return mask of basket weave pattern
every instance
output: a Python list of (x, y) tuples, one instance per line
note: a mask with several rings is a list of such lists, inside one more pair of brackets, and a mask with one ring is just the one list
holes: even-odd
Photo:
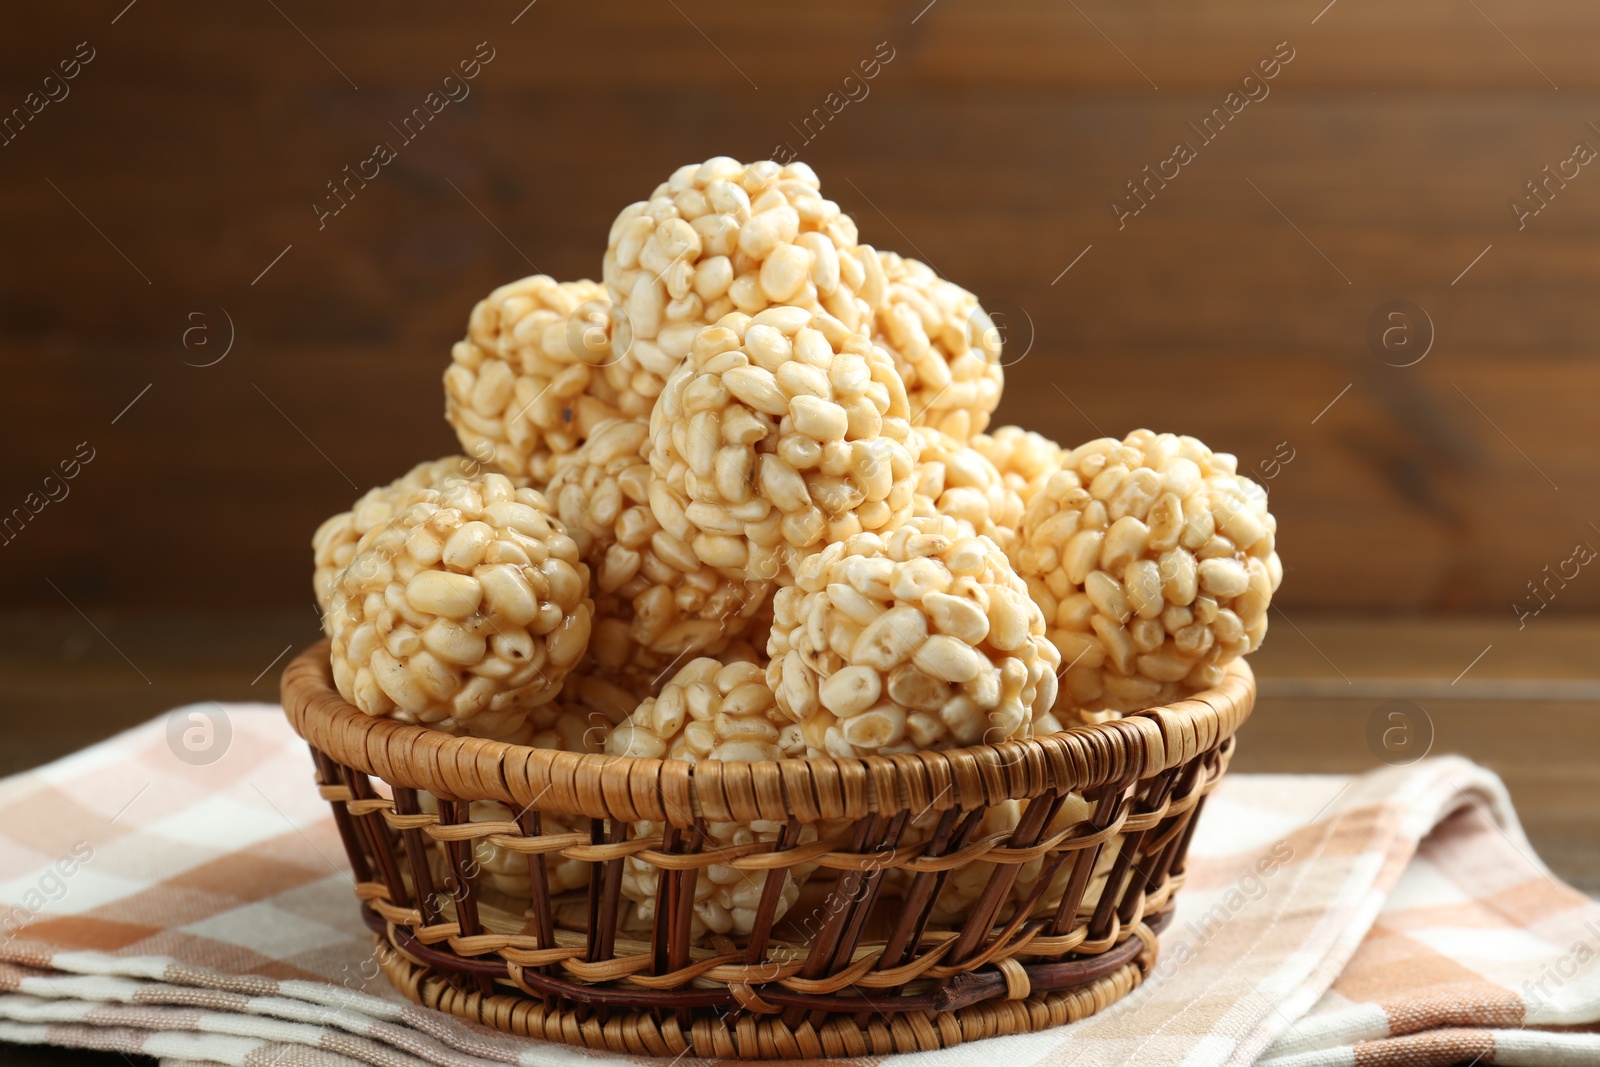
[[(1252, 708), (1255, 681), (1241, 660), (1219, 686), (1188, 700), (1060, 734), (990, 746), (886, 757), (703, 763), (573, 754), (450, 735), (366, 716), (343, 701), (332, 686), (325, 642), (290, 663), (283, 676), (283, 707), (312, 751), (322, 796), (330, 802), (386, 974), (411, 999), (506, 1031), (636, 1055), (774, 1058), (878, 1054), (934, 1049), (985, 1036), (1037, 1029), (1090, 1015), (1131, 991), (1152, 967), (1204, 798), (1225, 772), (1235, 731)], [(751, 934), (692, 937), (695, 885), (714, 864), (765, 879)], [(478, 841), (527, 857), (528, 899), (509, 922), (488, 901), (473, 854)], [(981, 862), (993, 868), (962, 922), (944, 925), (930, 918), (951, 871)], [(655, 918), (630, 926), (620, 879), (629, 856), (658, 872)], [(706, 824), (761, 821), (783, 825), (774, 843), (709, 847)], [(546, 865), (562, 858), (590, 865), (587, 890), (552, 895)], [(783, 870), (816, 864), (805, 895), (778, 921)], [(1014, 830), (977, 833), (991, 804), (1024, 802)], [(473, 820), (471, 801), (496, 800), (517, 814), (511, 820)], [(1063, 827), (1057, 817), (1070, 792), (1088, 801), (1089, 818)], [(1026, 898), (1013, 891), (1023, 864), (1043, 865)], [(543, 832), (545, 813), (587, 830)], [(665, 827), (650, 837), (631, 836), (641, 819)], [(798, 843), (806, 825), (828, 828), (818, 840)]]

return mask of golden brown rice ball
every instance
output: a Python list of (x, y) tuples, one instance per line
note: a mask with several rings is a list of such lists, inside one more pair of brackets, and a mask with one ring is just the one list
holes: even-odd
[(836, 756), (882, 755), (964, 745), (993, 744), (1059, 728), (1050, 712), (1055, 697), (1058, 654), (1045, 637), (1045, 621), (1003, 552), (990, 539), (968, 533), (954, 518), (913, 518), (886, 535), (858, 534), (801, 560), (794, 585), (777, 591), (767, 676), (780, 709), (801, 726), (808, 752)]
[(739, 580), (780, 580), (792, 556), (861, 531), (890, 531), (912, 514), (918, 440), (909, 426), (903, 385), (885, 353), (829, 315), (776, 306), (751, 317), (735, 313), (696, 334), (689, 357), (674, 372), (651, 415), (651, 508), (658, 522), (672, 536), (689, 544), (700, 560)]
[(446, 416), (469, 455), (490, 455), (498, 469), (542, 487), (554, 476), (560, 458), (574, 451), (601, 420), (618, 417), (617, 398), (599, 369), (610, 360), (612, 310), (604, 288), (591, 281), (560, 283), (542, 274), (501, 286), (477, 304), (469, 319), (467, 336), (453, 346), (451, 364), (445, 373)]
[(677, 657), (719, 654), (744, 631), (768, 599), (773, 583), (730, 578), (700, 560), (690, 546), (662, 528), (650, 508), (649, 425), (639, 420), (612, 420), (601, 424), (551, 483), (549, 496), (591, 570), (598, 617), (627, 623), (628, 640), (662, 663)]
[(1016, 493), (1025, 507), (1059, 466), (1064, 450), (1054, 442), (1040, 434), (1013, 426), (1003, 426), (990, 433), (976, 434), (971, 441), (971, 447), (991, 463), (999, 472), (1007, 488)]
[(589, 596), (589, 570), (539, 492), (515, 487), (505, 475), (489, 474), (476, 479), (447, 481), (440, 489), (418, 490), (392, 521), (363, 535), (353, 559), (336, 580), (329, 617), (334, 681), (342, 696), (370, 715), (491, 736), (511, 735), (532, 709), (555, 698), (566, 675), (584, 657), (594, 604)]
[(1267, 607), (1283, 576), (1275, 547), (1276, 521), (1268, 511), (1265, 490), (1238, 473), (1233, 455), (1213, 452), (1195, 438), (1138, 430), (1121, 441), (1104, 437), (1070, 451), (1028, 506), (1013, 558), (1045, 616), (1064, 665), (1063, 696), (1080, 710), (1126, 712), (1168, 702), (1218, 683), (1228, 663), (1258, 647), (1267, 628)]
[(1021, 495), (982, 453), (948, 434), (930, 427), (920, 427), (917, 432), (922, 444), (919, 461), (916, 468), (917, 486), (914, 509), (918, 517), (949, 516), (961, 522), (974, 533), (989, 537), (1008, 553), (1014, 545), (1024, 506)]
[(645, 418), (669, 375), (688, 353), (696, 330), (736, 311), (750, 316), (777, 305), (825, 311), (854, 331), (870, 329), (871, 307), (882, 300), (884, 281), (880, 263), (869, 247), (857, 245), (856, 225), (833, 201), (822, 198), (818, 177), (805, 163), (740, 163), (724, 156), (678, 168), (649, 198), (623, 209), (612, 226), (604, 261), (604, 281), (620, 316), (613, 338), (613, 359), (604, 370), (625, 415)]

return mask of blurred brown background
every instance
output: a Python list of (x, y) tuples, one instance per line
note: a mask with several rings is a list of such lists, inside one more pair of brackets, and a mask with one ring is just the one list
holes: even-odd
[[(1274, 629), (1257, 661), (1264, 696), (1235, 763), (1240, 770), (1356, 770), (1426, 749), (1465, 751), (1505, 774), (1539, 849), (1567, 879), (1600, 890), (1596, 765), (1600, 583), (1573, 550), (1600, 544), (1600, 365), (1600, 165), (1599, 8), (1569, 0), (1326, 0), (1109, 3), (1105, 0), (833, 0), (801, 6), (690, 0), (597, 4), (544, 0), (477, 5), (109, 2), (31, 5), (0, 16), (0, 171), (0, 349), (5, 357), (0, 516), (34, 508), (0, 538), (0, 712), (12, 728), (1, 770), (31, 766), (187, 699), (274, 699), (276, 667), (316, 634), (308, 540), (318, 521), (418, 461), (454, 451), (438, 380), (475, 299), (516, 276), (597, 277), (610, 220), (682, 164), (718, 154), (760, 159), (786, 147), (812, 165), (870, 243), (920, 258), (979, 295), (1007, 331), (1008, 392), (999, 416), (1072, 443), (1141, 426), (1190, 432), (1229, 452), (1269, 487), (1287, 570)], [(399, 154), (320, 227), (315, 206), (383, 140)], [(476, 54), (478, 75), (409, 142), (394, 128)], [(1414, 710), (1415, 749), (1388, 753), (1371, 741), (1372, 718), (1396, 698)], [(1181, 140), (1196, 154), (1174, 172), (1167, 160)]]
[[(438, 379), (474, 301), (497, 284), (539, 269), (561, 278), (597, 277), (610, 220), (681, 164), (718, 154), (757, 159), (786, 144), (811, 164), (869, 242), (927, 260), (1002, 316), (1012, 363), (1002, 416), (1071, 443), (1142, 426), (1195, 433), (1268, 482), (1287, 566), (1284, 608), (1503, 613), (1583, 538), (1600, 546), (1597, 468), (1600, 169), (1568, 162), (1578, 141), (1600, 147), (1599, 9), (1575, 3), (1374, 2), (1069, 4), (1032, 0), (774, 5), (689, 2), (588, 5), (556, 0), (477, 7), (142, 4), (53, 4), (14, 14), (0, 44), (0, 105), (16, 106), (85, 41), (95, 57), (0, 150), (0, 229), (9, 250), (0, 287), (0, 331), (9, 369), (0, 504), (9, 513), (85, 440), (95, 460), (0, 552), (0, 590), (9, 603), (310, 610), (307, 539), (319, 520), (417, 461), (453, 450)], [(1420, 364), (1389, 366), (1367, 344), (1368, 317), (1397, 298), (1422, 307), (1437, 337)], [(1191, 130), (1273, 52), (1293, 56), (1209, 145)], [(411, 143), (393, 129), (475, 51), (494, 57)], [(1198, 155), (1121, 228), (1110, 204), (1184, 140)], [(320, 229), (314, 206), (383, 139), (399, 156)], [(1548, 166), (1577, 172), (1522, 229), (1508, 203)], [(1551, 600), (1552, 612), (1600, 608), (1600, 581), (1574, 581)], [(1428, 328), (1418, 320), (1413, 348), (1385, 353), (1390, 364), (1415, 359)], [(866, 81), (859, 64), (890, 55)]]

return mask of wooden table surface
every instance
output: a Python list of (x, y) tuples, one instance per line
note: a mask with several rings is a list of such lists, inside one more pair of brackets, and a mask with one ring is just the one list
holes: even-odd
[[(1559, 876), (1592, 895), (1600, 895), (1600, 758), (1600, 619), (1537, 618), (1520, 631), (1513, 619), (1344, 619), (1274, 615), (1271, 636), (1253, 662), (1260, 680), (1261, 701), (1241, 734), (1235, 773), (1351, 773), (1414, 757), (1419, 750), (1463, 754), (1494, 769), (1505, 780), (1535, 848)], [(60, 756), (184, 703), (208, 700), (276, 700), (276, 673), (291, 654), (317, 637), (316, 619), (308, 609), (303, 615), (205, 619), (193, 616), (14, 614), (0, 617), (0, 715), (11, 743), (0, 750), (0, 773), (13, 773)], [(124, 1063), (117, 1055), (4, 1047), (0, 1060), (25, 1066)]]

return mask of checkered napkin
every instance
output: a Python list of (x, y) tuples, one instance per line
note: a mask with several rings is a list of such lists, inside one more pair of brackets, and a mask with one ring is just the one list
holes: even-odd
[[(1010, 1067), (1098, 1067), (1115, 1064), (1427, 1065), (1459, 1062), (1555, 1064), (1600, 1062), (1600, 907), (1556, 881), (1530, 851), (1499, 779), (1465, 760), (1444, 758), (1356, 777), (1233, 776), (1211, 797), (1192, 847), (1188, 880), (1152, 976), (1123, 1002), (1076, 1025), (921, 1054), (888, 1057), (894, 1067), (921, 1067), (1003, 1061)], [(329, 810), (313, 788), (307, 752), (275, 707), (215, 704), (184, 708), (42, 769), (0, 782), (0, 1040), (140, 1052), (172, 1065), (480, 1067), (491, 1064), (564, 1065), (619, 1058), (502, 1035), (408, 1004), (379, 975)]]

